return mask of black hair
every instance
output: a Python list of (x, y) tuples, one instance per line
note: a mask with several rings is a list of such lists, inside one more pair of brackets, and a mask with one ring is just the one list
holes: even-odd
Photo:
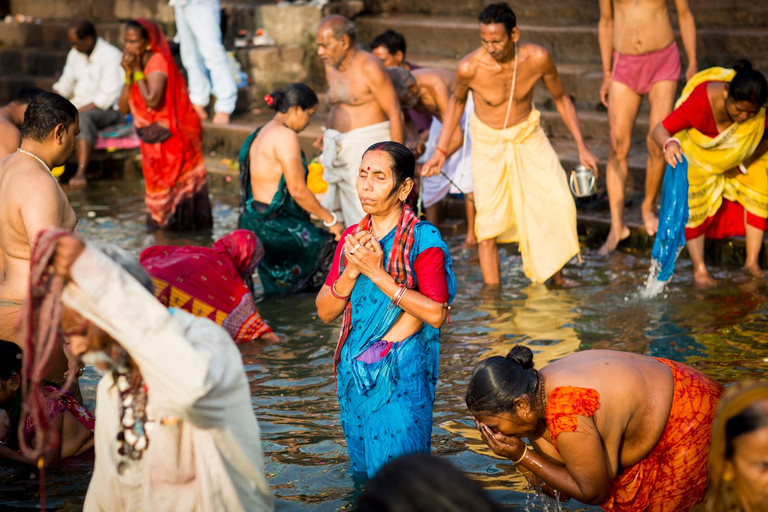
[(270, 106), (273, 110), (283, 113), (287, 112), (289, 108), (296, 106), (304, 110), (310, 109), (318, 104), (318, 98), (315, 92), (308, 86), (302, 83), (292, 83), (283, 88), (270, 94), (273, 101)]
[(357, 34), (354, 22), (340, 15), (330, 15), (321, 20), (321, 26), (325, 25), (326, 27), (331, 29), (334, 39), (339, 40), (346, 35), (349, 39), (351, 43), (355, 43), (357, 39)]
[(0, 379), (7, 380), (14, 374), (21, 374), (22, 362), (22, 349), (14, 343), (0, 339)]
[(406, 42), (403, 35), (391, 29), (389, 29), (374, 38), (369, 45), (371, 50), (372, 50), (381, 46), (385, 46), (390, 54), (394, 55), (398, 51), (402, 52), (404, 58), (406, 54)]
[(32, 86), (28, 87), (23, 87), (19, 89), (16, 93), (13, 98), (13, 102), (14, 102), (20, 105), (27, 105), (36, 97), (46, 91), (37, 87)]
[(533, 353), (528, 347), (521, 345), (515, 345), (506, 357), (496, 356), (485, 359), (477, 365), (471, 376), (466, 395), (466, 405), (472, 413), (482, 413), (496, 414), (504, 412), (514, 412), (514, 401), (521, 397), (527, 397), (530, 401), (534, 400), (538, 391), (540, 381), (538, 372), (534, 368)]
[(35, 97), (29, 104), (24, 116), (24, 121), (21, 127), (22, 138), (30, 138), (38, 142), (43, 142), (57, 125), (63, 124), (67, 129), (78, 120), (78, 112), (76, 107), (66, 99), (56, 93), (44, 92)]
[(765, 104), (768, 99), (768, 84), (764, 75), (760, 72), (752, 68), (751, 61), (743, 59), (736, 62), (732, 67), (737, 73), (729, 84), (728, 95), (735, 101), (740, 102), (745, 101), (761, 107)]
[(500, 506), (493, 502), (484, 490), (476, 483), (444, 459), (424, 453), (419, 453), (402, 456), (390, 462), (365, 484), (356, 507), (357, 512), (429, 512), (433, 511), (452, 512), (494, 512), (503, 510)]
[(726, 451), (725, 456), (726, 460), (732, 459), (734, 452), (734, 440), (741, 436), (755, 431), (768, 426), (768, 417), (766, 414), (763, 400), (758, 400), (748, 406), (744, 411), (728, 420), (725, 427), (726, 447)]
[(486, 6), (478, 17), (479, 23), (486, 25), (499, 23), (503, 24), (508, 34), (511, 34), (512, 30), (516, 27), (516, 17), (513, 11), (506, 2), (500, 2)]
[(129, 20), (126, 24), (125, 29), (133, 29), (139, 32), (140, 36), (145, 40), (149, 41), (149, 36), (145, 28), (135, 20)]
[(389, 197), (396, 194), (402, 184), (409, 178), (413, 181), (415, 173), (415, 159), (411, 150), (402, 144), (392, 141), (385, 141), (372, 144), (365, 152), (363, 156), (371, 151), (381, 151), (385, 152), (389, 155), (392, 162), (391, 170), (394, 181), (394, 185)]
[(74, 29), (78, 40), (82, 40), (87, 37), (97, 38), (96, 31), (94, 24), (89, 20), (83, 19), (73, 21), (69, 27)]

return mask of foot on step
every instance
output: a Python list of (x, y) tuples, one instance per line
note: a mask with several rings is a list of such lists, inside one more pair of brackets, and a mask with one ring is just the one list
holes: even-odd
[(193, 107), (199, 117), (202, 121), (207, 120), (209, 116), (208, 115), (206, 107), (205, 107), (198, 105), (194, 105), (193, 103)]
[(641, 212), (644, 226), (649, 236), (654, 236), (658, 229), (658, 225), (659, 221), (658, 218), (652, 209), (647, 209), (643, 207)]
[(614, 251), (620, 242), (626, 239), (630, 236), (630, 231), (628, 227), (624, 225), (619, 232), (620, 236), (616, 231), (612, 229), (609, 234), (603, 246), (599, 249), (598, 254), (602, 256), (605, 256)]
[(230, 115), (226, 113), (222, 112), (216, 112), (212, 120), (213, 125), (214, 124), (220, 125), (229, 124), (230, 122)]
[(761, 279), (765, 278), (765, 272), (756, 264), (747, 264), (742, 267), (742, 271), (750, 275), (756, 279)]

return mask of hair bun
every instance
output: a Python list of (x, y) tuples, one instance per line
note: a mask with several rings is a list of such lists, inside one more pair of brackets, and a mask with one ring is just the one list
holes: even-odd
[(533, 353), (530, 348), (523, 345), (515, 345), (506, 356), (506, 358), (511, 360), (520, 365), (525, 370), (534, 368)]
[(747, 70), (751, 70), (752, 66), (751, 62), (747, 59), (740, 59), (735, 62), (732, 67), (737, 73), (741, 71)]

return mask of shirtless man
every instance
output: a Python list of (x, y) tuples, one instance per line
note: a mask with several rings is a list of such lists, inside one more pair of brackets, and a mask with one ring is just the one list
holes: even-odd
[(0, 109), (0, 159), (16, 151), (21, 142), (21, 133), (20, 128), (23, 122), (25, 113), (28, 105), (35, 97), (44, 91), (36, 87), (25, 87), (18, 90), (12, 101)]
[(479, 244), (479, 258), (484, 281), (488, 285), (500, 285), (498, 243), (519, 242), (525, 274), (534, 282), (543, 282), (552, 277), (553, 284), (564, 284), (561, 268), (579, 252), (575, 207), (562, 166), (539, 124), (540, 114), (532, 105), (533, 88), (540, 79), (551, 93), (558, 111), (577, 144), (581, 163), (597, 174), (597, 160), (584, 143), (575, 109), (563, 86), (554, 62), (548, 51), (540, 46), (521, 41), (514, 13), (506, 2), (487, 5), (479, 17), (482, 46), (460, 61), (442, 132), (434, 155), (424, 166), (423, 173), (435, 173), (445, 163), (447, 148), (464, 110), (469, 91), (473, 93), (475, 108), (470, 125), (476, 216), (475, 229)]
[[(28, 291), (31, 249), (40, 231), (53, 226), (73, 231), (77, 220), (65, 194), (49, 170), (67, 162), (75, 150), (76, 138), (79, 130), (77, 109), (67, 100), (57, 94), (44, 92), (40, 94), (29, 104), (21, 130), (22, 138), (20, 149), (0, 160), (0, 226), (0, 251), (4, 263), (0, 283), (0, 338), (21, 345), (15, 325)], [(63, 376), (67, 369), (67, 361), (63, 351), (56, 355), (47, 378), (60, 385), (64, 382)]]
[(390, 140), (402, 143), (404, 139), (404, 126), (399, 102), (386, 69), (377, 58), (357, 47), (355, 26), (351, 21), (341, 16), (335, 15), (324, 18), (318, 28), (316, 37), (317, 51), (324, 63), (327, 81), (329, 85), (328, 96), (331, 106), (322, 143), (323, 151), (324, 179), (330, 185), (322, 203), (330, 211), (341, 210), (343, 223), (348, 226), (359, 222), (364, 215), (355, 186), (360, 162), (366, 149), (375, 142)]
[[(666, 0), (600, 0), (599, 39), (604, 78), (600, 91), (601, 102), (608, 108), (610, 131), (610, 146), (606, 177), (611, 213), (611, 228), (608, 238), (600, 250), (601, 255), (614, 250), (620, 241), (628, 237), (630, 233), (624, 221), (625, 190), (628, 171), (627, 156), (630, 148), (633, 128), (644, 95), (648, 95), (650, 105), (649, 124), (651, 130), (669, 115), (673, 109), (681, 67), (677, 45), (669, 17)], [(648, 158), (646, 164), (645, 196), (641, 209), (644, 226), (649, 235), (655, 235), (658, 225), (654, 202), (661, 184), (664, 168), (663, 152), (654, 144), (649, 131), (647, 138)], [(680, 30), (688, 61), (688, 67), (685, 74), (687, 80), (697, 72), (695, 23), (687, 0), (675, 0)]]

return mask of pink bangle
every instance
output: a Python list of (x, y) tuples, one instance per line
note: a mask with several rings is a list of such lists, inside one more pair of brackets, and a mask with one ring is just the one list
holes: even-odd
[(407, 290), (407, 287), (403, 286), (402, 286), (395, 295), (393, 299), (393, 304), (397, 307), (399, 307), (400, 302), (402, 299), (404, 295)]
[(345, 301), (350, 299), (351, 295), (351, 292), (350, 294), (346, 296), (342, 296), (337, 293), (335, 289), (335, 286), (338, 281), (338, 279), (332, 283), (331, 288), (331, 292), (334, 297), (340, 300), (344, 300)]
[(681, 143), (679, 139), (675, 137), (670, 137), (664, 142), (663, 147), (663, 151), (666, 151), (668, 145), (672, 142), (677, 142), (680, 147), (682, 147)]

